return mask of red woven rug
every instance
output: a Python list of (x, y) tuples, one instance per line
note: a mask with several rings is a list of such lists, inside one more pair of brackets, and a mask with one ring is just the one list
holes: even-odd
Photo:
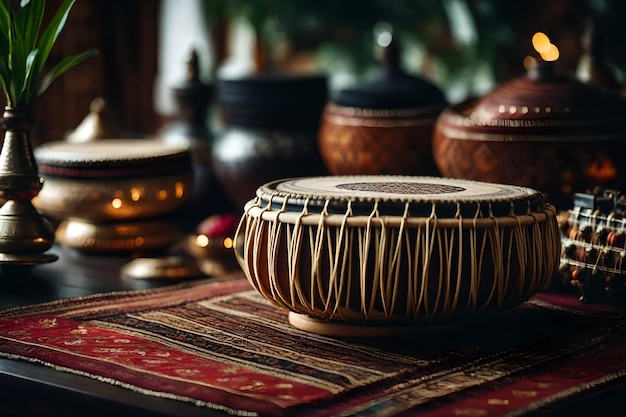
[(121, 386), (148, 395), (166, 397), (238, 415), (358, 416), (427, 415), (501, 415), (514, 411), (520, 415), (622, 380), (626, 374), (626, 319), (610, 308), (583, 310), (575, 298), (543, 294), (513, 310), (455, 325), (425, 326), (409, 337), (354, 341), (325, 337), (300, 331), (287, 324), (287, 312), (274, 307), (260, 297), (240, 275), (222, 280), (204, 280), (156, 290), (108, 294), (0, 311), (0, 356), (25, 360)]

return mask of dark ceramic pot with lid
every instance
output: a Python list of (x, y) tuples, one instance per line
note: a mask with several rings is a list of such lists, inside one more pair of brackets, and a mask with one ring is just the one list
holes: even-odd
[(377, 76), (365, 83), (341, 90), (332, 101), (328, 103), (324, 110), (319, 137), (320, 153), (329, 172), (336, 175), (380, 174), (433, 175), (437, 173), (432, 155), (431, 143), (433, 127), (438, 115), (448, 105), (444, 93), (435, 85), (423, 78), (408, 74), (400, 68), (399, 49), (396, 41), (392, 40), (383, 50), (382, 68)]
[(214, 172), (236, 210), (240, 211), (259, 186), (269, 181), (283, 178), (326, 174), (317, 145), (317, 137), (322, 110), (328, 99), (327, 77), (322, 74), (294, 74), (260, 73), (240, 78), (222, 78), (217, 81), (217, 107), (221, 127), (216, 134), (212, 156)]
[(468, 100), (445, 109), (438, 119), (433, 138), (433, 149), (436, 162), (443, 176), (527, 186), (540, 190), (559, 208), (570, 207), (572, 194), (601, 186), (624, 186), (626, 166), (621, 162), (626, 140), (626, 101), (621, 96), (589, 85), (557, 72), (552, 63), (545, 62), (533, 67), (525, 75), (503, 84), (482, 98)]

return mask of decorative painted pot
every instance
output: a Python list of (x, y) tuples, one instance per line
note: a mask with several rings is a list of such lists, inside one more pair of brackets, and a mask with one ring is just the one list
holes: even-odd
[(384, 49), (383, 61), (384, 65), (379, 75), (367, 83), (340, 91), (335, 99), (325, 107), (319, 134), (320, 153), (329, 172), (336, 175), (363, 174), (382, 174), (433, 175), (437, 173), (432, 155), (431, 142), (433, 127), (437, 117), (447, 104), (444, 94), (439, 88), (421, 77), (410, 75), (401, 70), (399, 63), (399, 50), (393, 42)]
[(621, 162), (626, 140), (626, 100), (616, 94), (604, 91), (557, 73), (548, 62), (531, 69), (526, 75), (502, 85), (485, 97), (469, 100), (445, 109), (438, 119), (433, 137), (433, 150), (436, 163), (443, 176), (526, 186), (543, 191), (549, 200), (559, 208), (570, 207), (573, 193), (589, 190), (597, 186), (623, 186), (626, 178), (626, 166)]

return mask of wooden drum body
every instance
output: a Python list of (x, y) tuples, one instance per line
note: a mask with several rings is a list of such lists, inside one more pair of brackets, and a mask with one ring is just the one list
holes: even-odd
[(360, 328), (401, 327), (484, 311), (509, 308), (522, 302), (546, 286), (559, 264), (560, 238), (554, 207), (544, 202), (540, 193), (528, 188), (431, 177), (387, 176), (353, 176), (312, 177), (271, 182), (258, 189), (256, 198), (248, 202), (235, 238), (238, 260), (251, 283), (262, 295), (276, 305), (291, 310), (291, 323), (306, 330), (334, 334), (328, 327), (338, 325), (342, 329), (355, 325)]

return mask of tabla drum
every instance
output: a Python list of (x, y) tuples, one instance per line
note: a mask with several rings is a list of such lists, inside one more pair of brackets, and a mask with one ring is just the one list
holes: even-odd
[(45, 143), (33, 151), (41, 175), (44, 179), (44, 185), (36, 200), (37, 207), (47, 215), (56, 218), (74, 217), (91, 220), (129, 219), (150, 217), (170, 212), (180, 206), (188, 197), (193, 179), (190, 150), (186, 146), (171, 145), (155, 139), (109, 139), (82, 143), (60, 141)]
[(452, 318), (485, 311), (501, 310), (520, 304), (545, 287), (558, 266), (560, 251), (560, 236), (554, 207), (545, 202), (541, 193), (532, 189), (515, 186), (433, 177), (391, 176), (372, 175), (312, 177), (278, 180), (259, 187), (254, 198), (246, 204), (235, 238), (237, 259), (250, 282), (260, 294), (274, 304), (290, 311), (290, 322), (301, 329), (331, 335), (376, 335)]
[(163, 248), (179, 237), (180, 231), (162, 219), (187, 202), (193, 183), (193, 174), (191, 152), (187, 146), (168, 144), (160, 140), (147, 138), (143, 139), (109, 139), (78, 143), (59, 141), (46, 143), (35, 149), (34, 154), (40, 175), (44, 180), (42, 191), (33, 199), (33, 203), (46, 217), (62, 222), (57, 229), (57, 240), (62, 244), (77, 249), (93, 251), (129, 251)]

